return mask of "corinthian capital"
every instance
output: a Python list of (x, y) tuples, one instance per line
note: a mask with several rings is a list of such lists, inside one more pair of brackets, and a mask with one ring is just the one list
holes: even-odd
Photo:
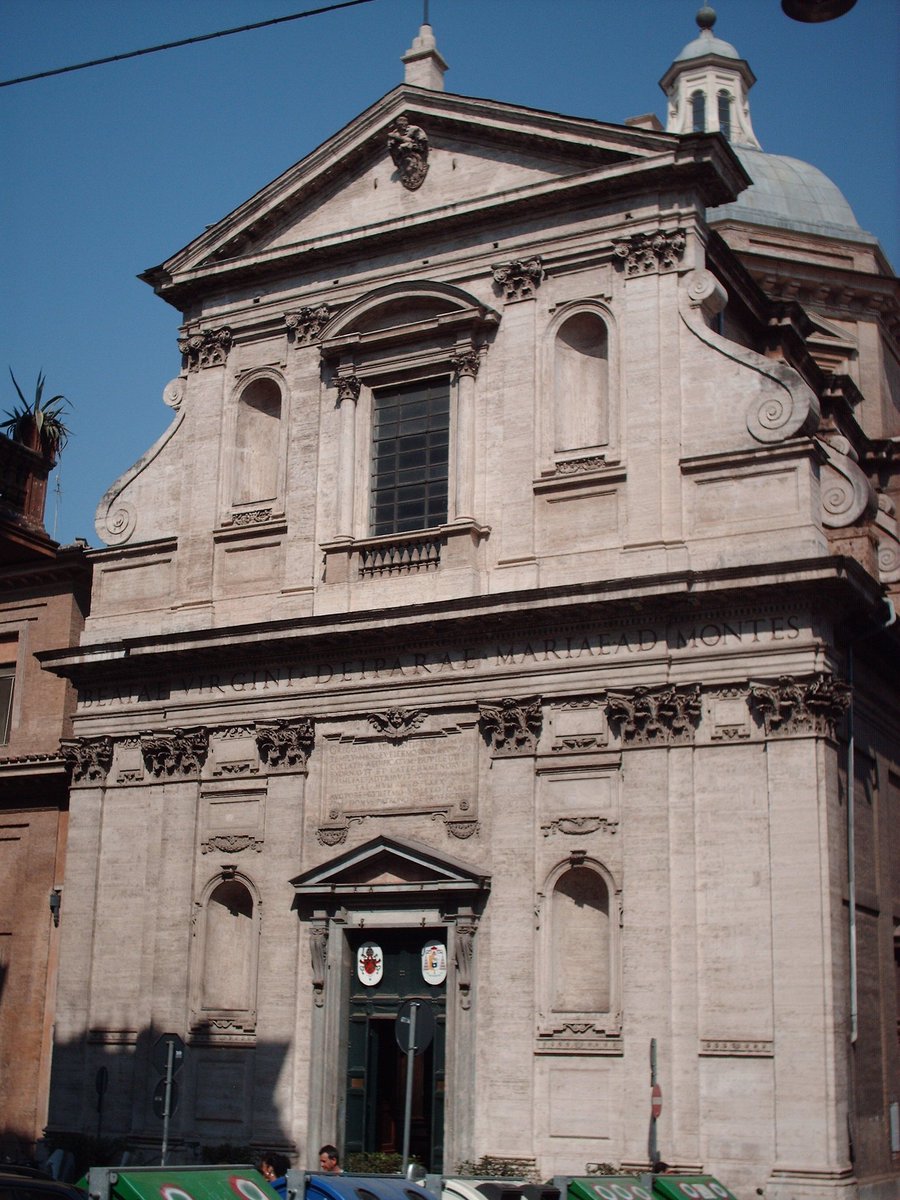
[(105, 780), (112, 761), (113, 751), (111, 739), (106, 737), (65, 740), (60, 743), (62, 753), (72, 772), (72, 782), (76, 784), (93, 783), (100, 783)]
[(161, 734), (148, 733), (141, 736), (141, 751), (148, 770), (155, 778), (187, 778), (199, 775), (208, 753), (208, 734), (205, 729), (189, 730), (174, 729), (171, 733)]
[(210, 329), (190, 334), (178, 339), (178, 346), (185, 360), (185, 365), (189, 372), (195, 372), (205, 368), (224, 365), (233, 340), (232, 330), (227, 326), (216, 329)]

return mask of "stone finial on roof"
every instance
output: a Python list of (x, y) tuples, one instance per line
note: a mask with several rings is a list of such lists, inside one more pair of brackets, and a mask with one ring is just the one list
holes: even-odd
[(434, 34), (431, 26), (425, 22), (421, 27), (410, 48), (402, 57), (405, 68), (405, 83), (415, 86), (440, 91), (444, 90), (444, 74), (449, 67), (437, 49)]

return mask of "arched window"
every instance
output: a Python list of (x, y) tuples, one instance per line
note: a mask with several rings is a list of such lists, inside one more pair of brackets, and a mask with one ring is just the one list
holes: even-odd
[(556, 334), (554, 350), (554, 448), (556, 452), (601, 446), (607, 444), (609, 425), (609, 338), (606, 324), (596, 313), (578, 312), (565, 321)]
[(731, 121), (731, 97), (728, 92), (723, 90), (718, 93), (718, 123), (720, 131), (726, 139), (730, 141), (732, 136)]
[(603, 878), (594, 870), (585, 866), (574, 866), (557, 879), (551, 899), (553, 1011), (557, 1013), (604, 1013), (611, 1009), (612, 967), (609, 891)]
[(690, 98), (692, 121), (692, 132), (705, 132), (706, 128), (706, 99), (705, 94), (701, 91), (695, 91)]
[(235, 437), (235, 456), (233, 480), (233, 504), (242, 504), (274, 499), (278, 493), (281, 438), (282, 395), (280, 387), (274, 379), (264, 376), (252, 380), (239, 397)]

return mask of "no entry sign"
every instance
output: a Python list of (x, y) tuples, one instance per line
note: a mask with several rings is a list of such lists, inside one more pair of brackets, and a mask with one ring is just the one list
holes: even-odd
[(662, 1110), (662, 1092), (659, 1084), (653, 1084), (651, 1088), (651, 1114), (654, 1121), (660, 1117)]

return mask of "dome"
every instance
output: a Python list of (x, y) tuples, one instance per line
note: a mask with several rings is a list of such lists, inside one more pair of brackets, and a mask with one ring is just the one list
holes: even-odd
[(701, 31), (699, 35), (683, 49), (674, 61), (676, 63), (712, 55), (739, 60), (740, 56), (732, 45), (715, 36), (712, 31), (716, 21), (716, 12), (710, 6), (704, 5), (696, 14), (696, 22)]
[(709, 55), (717, 55), (721, 57), (739, 60), (741, 56), (733, 45), (717, 37), (709, 30), (703, 30), (700, 35), (685, 46), (675, 59), (676, 63), (699, 58)]
[(728, 218), (827, 236), (848, 238), (858, 241), (875, 241), (861, 229), (849, 204), (837, 185), (816, 167), (795, 158), (771, 154), (747, 146), (733, 145), (734, 150), (753, 182), (735, 201), (709, 210), (709, 220), (716, 221)]

